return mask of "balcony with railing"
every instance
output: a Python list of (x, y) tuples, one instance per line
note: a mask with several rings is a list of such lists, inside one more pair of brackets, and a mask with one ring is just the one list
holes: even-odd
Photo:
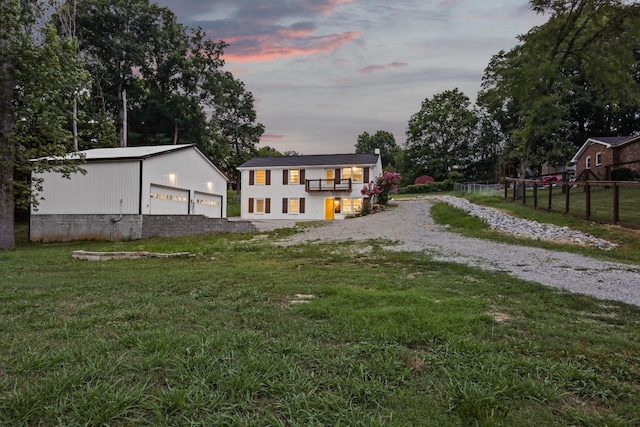
[(306, 179), (305, 182), (305, 188), (306, 192), (312, 193), (319, 192), (352, 192), (352, 179), (343, 179), (339, 180), (333, 179)]

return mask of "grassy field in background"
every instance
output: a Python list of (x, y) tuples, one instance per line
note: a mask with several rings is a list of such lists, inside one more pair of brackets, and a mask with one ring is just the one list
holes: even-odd
[(240, 200), (237, 199), (237, 191), (233, 190), (227, 190), (227, 217), (239, 217), (241, 214), (241, 205)]
[[(640, 227), (640, 188), (619, 187), (619, 222)], [(613, 222), (614, 192), (612, 188), (598, 187), (591, 187), (591, 217), (603, 221)], [(570, 199), (569, 214), (579, 216), (586, 217), (586, 193), (583, 187), (576, 186), (570, 189)], [(566, 206), (566, 198), (561, 186), (551, 187), (552, 193), (551, 209), (564, 214)], [(537, 192), (539, 209), (547, 209), (548, 205), (549, 186), (539, 187)], [(526, 202), (531, 208), (534, 204), (533, 189), (528, 189)], [(511, 189), (507, 197), (512, 197)], [(522, 204), (520, 200), (515, 202)]]
[[(459, 265), (433, 261), (423, 254), (384, 252), (373, 242), (364, 244), (299, 245), (286, 248), (276, 247), (251, 235), (219, 235), (116, 243), (28, 244), (21, 238), (18, 250), (0, 253), (0, 425), (172, 426), (177, 425), (307, 426), (312, 425), (477, 426), (624, 426), (640, 424), (640, 308), (568, 293), (519, 280), (498, 272), (485, 272)], [(189, 258), (125, 260), (100, 262), (73, 260), (70, 252), (78, 249), (104, 251), (190, 252)], [(460, 214), (460, 229), (469, 219)]]
[(609, 251), (572, 245), (564, 245), (525, 239), (516, 239), (493, 232), (483, 223), (454, 208), (443, 204), (439, 205), (434, 212), (436, 219), (443, 223), (450, 223), (454, 217), (459, 224), (451, 224), (457, 227), (456, 231), (469, 235), (498, 241), (513, 242), (519, 244), (572, 252), (607, 260), (629, 263), (640, 265), (640, 230), (625, 228), (618, 226), (587, 221), (577, 217), (556, 212), (548, 212), (544, 210), (536, 210), (517, 201), (513, 202), (504, 199), (499, 195), (490, 196), (484, 195), (465, 195), (466, 198), (477, 204), (495, 208), (503, 212), (520, 217), (544, 223), (549, 223), (564, 227), (569, 227), (618, 244), (616, 249)]

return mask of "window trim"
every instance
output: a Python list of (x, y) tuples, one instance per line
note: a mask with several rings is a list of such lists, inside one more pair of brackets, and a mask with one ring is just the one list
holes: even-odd
[(595, 159), (595, 163), (596, 167), (602, 165), (602, 152), (597, 152), (596, 155)]
[[(264, 198), (256, 198), (255, 200), (255, 204), (254, 213), (258, 215), (264, 215), (265, 213), (265, 209), (266, 205), (265, 200)], [(262, 204), (262, 210), (259, 209), (259, 205), (260, 201)]]
[(591, 169), (591, 156), (587, 156), (585, 160), (585, 168), (587, 169)]
[[(300, 183), (300, 169), (290, 169), (289, 172), (288, 183), (294, 185), (296, 185)], [(295, 179), (294, 181), (294, 177), (295, 175)]]
[(300, 199), (298, 198), (289, 198), (288, 201), (288, 213), (291, 214), (299, 214), (300, 212)]

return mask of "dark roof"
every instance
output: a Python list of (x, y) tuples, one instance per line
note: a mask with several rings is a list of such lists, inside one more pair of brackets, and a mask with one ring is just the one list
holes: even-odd
[(238, 166), (238, 168), (275, 167), (330, 166), (367, 165), (372, 165), (377, 163), (379, 154), (333, 154), (331, 155), (313, 155), (291, 156), (263, 157), (256, 157)]
[(604, 143), (605, 144), (614, 147), (623, 144), (629, 140), (637, 137), (635, 136), (618, 136), (614, 137), (593, 137), (589, 138), (590, 140)]
[(607, 148), (615, 148), (624, 145), (624, 144), (637, 142), (640, 138), (637, 134), (636, 136), (625, 136), (603, 137), (592, 137), (588, 138), (586, 142), (582, 146), (573, 157), (570, 161), (575, 164), (584, 153), (590, 145), (595, 143), (604, 145)]

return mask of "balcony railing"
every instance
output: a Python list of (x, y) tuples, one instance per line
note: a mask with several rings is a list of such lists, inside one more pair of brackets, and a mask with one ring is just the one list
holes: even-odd
[(352, 192), (352, 179), (343, 179), (339, 181), (334, 179), (309, 179), (305, 181), (305, 188), (306, 192)]

